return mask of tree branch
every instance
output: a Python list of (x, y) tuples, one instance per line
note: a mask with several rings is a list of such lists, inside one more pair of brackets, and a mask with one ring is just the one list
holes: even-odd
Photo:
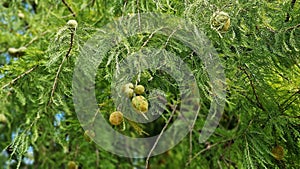
[(73, 45), (73, 41), (74, 37), (75, 29), (71, 29), (71, 35), (70, 46), (67, 52), (67, 53), (63, 59), (60, 65), (59, 66), (58, 70), (55, 77), (51, 92), (49, 101), (48, 103), (48, 107), (51, 104), (53, 96), (57, 86), (59, 74), (60, 74), (62, 67), (62, 66), (65, 61), (69, 56), (71, 52)]
[(10, 85), (14, 84), (15, 82), (23, 77), (31, 72), (37, 68), (37, 66), (35, 66), (25, 72), (14, 79), (10, 82), (4, 85), (1, 89), (1, 90), (9, 86)]
[(74, 12), (70, 6), (69, 6), (65, 0), (62, 0), (62, 1), (64, 4), (72, 14), (74, 18), (76, 16), (75, 12)]

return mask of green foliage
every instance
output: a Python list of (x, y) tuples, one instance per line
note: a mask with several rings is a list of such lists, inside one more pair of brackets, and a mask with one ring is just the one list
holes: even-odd
[[(191, 133), (174, 148), (160, 155), (150, 158), (150, 168), (275, 168), (300, 168), (299, 158), (300, 154), (300, 16), (300, 2), (293, 0), (274, 1), (268, 0), (239, 1), (201, 0), (182, 1), (158, 0), (149, 1), (143, 0), (132, 1), (122, 0), (94, 0), (85, 2), (77, 1), (5, 0), (0, 3), (0, 140), (0, 168), (66, 168), (69, 161), (75, 161), (78, 166), (85, 168), (141, 168), (145, 166), (145, 159), (130, 159), (117, 156), (98, 147), (95, 143), (86, 141), (83, 130), (75, 112), (72, 97), (72, 86), (73, 70), (81, 48), (87, 40), (107, 23), (116, 21), (118, 17), (130, 15), (134, 13), (152, 12), (169, 14), (182, 17), (194, 23), (211, 41), (218, 53), (225, 70), (227, 87), (226, 107), (217, 129), (205, 144), (198, 144), (199, 132), (204, 124), (211, 99), (207, 73), (204, 71), (203, 64), (192, 50), (177, 40), (151, 32), (147, 32), (123, 39), (121, 43), (110, 50), (97, 72), (95, 88), (100, 111), (98, 112), (108, 120), (110, 113), (116, 110), (111, 94), (111, 82), (118, 65), (127, 56), (147, 47), (163, 48), (181, 57), (188, 65), (196, 78), (201, 97), (201, 110)], [(151, 70), (139, 73), (132, 81), (133, 85), (138, 82), (146, 88), (144, 96), (151, 102), (150, 91), (158, 88), (166, 93), (167, 106), (161, 105), (161, 118), (150, 124), (141, 124), (125, 119), (124, 126), (113, 127), (121, 133), (133, 137), (145, 137), (159, 134), (172, 114), (172, 106), (180, 103), (178, 89), (175, 80), (164, 72)], [(231, 24), (228, 31), (220, 32), (211, 26), (211, 18), (216, 11), (225, 11), (230, 17)], [(271, 150), (277, 146), (282, 146), (284, 151), (283, 159), (276, 159)], [(14, 55), (8, 52), (8, 48), (19, 48), (26, 47), (25, 53)], [(66, 24), (69, 19), (75, 19), (79, 25), (75, 30), (69, 28)]]

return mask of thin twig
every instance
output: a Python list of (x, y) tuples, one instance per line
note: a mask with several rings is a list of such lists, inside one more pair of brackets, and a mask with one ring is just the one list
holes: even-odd
[(192, 149), (193, 151), (192, 146), (192, 135), (195, 123), (196, 123), (197, 118), (199, 114), (200, 108), (200, 106), (199, 106), (194, 119), (192, 125), (190, 127), (190, 139), (189, 137), (190, 141), (189, 139), (190, 143), (189, 156), (189, 162), (191, 162), (192, 158)]
[(162, 135), (166, 129), (176, 111), (177, 106), (176, 104), (173, 108), (173, 110), (171, 114), (171, 115), (163, 128), (157, 138), (154, 144), (153, 145), (153, 146), (149, 152), (147, 156), (146, 161), (145, 169), (148, 169), (149, 165), (149, 160), (152, 153), (156, 147)]
[(139, 4), (139, 0), (137, 0), (136, 3), (137, 3), (138, 15), (138, 24), (140, 31), (141, 29), (141, 24), (140, 11)]
[(74, 12), (70, 6), (69, 6), (65, 0), (62, 0), (62, 1), (64, 4), (72, 14), (74, 18), (76, 16), (75, 12)]
[(169, 35), (167, 40), (163, 47), (166, 48), (166, 47), (169, 42), (171, 38), (178, 29), (174, 29), (172, 33)]
[(255, 97), (257, 102), (257, 106), (263, 110), (264, 111), (266, 111), (266, 109), (265, 109), (260, 101), (260, 100), (257, 93), (256, 92), (254, 84), (252, 80), (251, 81), (251, 76), (249, 74), (245, 69), (246, 68), (240, 67), (238, 68), (243, 71), (246, 75), (249, 81), (250, 81), (250, 85), (253, 91), (253, 93)]
[(217, 142), (219, 143), (214, 143), (216, 144), (206, 146), (206, 148), (205, 148), (200, 151), (193, 157), (192, 158), (192, 159), (187, 162), (186, 165), (186, 166), (190, 165), (191, 162), (201, 154), (208, 150), (209, 150), (213, 147), (215, 147), (215, 146), (220, 144), (222, 142)]
[(10, 82), (4, 85), (1, 89), (1, 90), (7, 87), (8, 86), (13, 84), (18, 80), (31, 72), (38, 67), (36, 66), (35, 66), (31, 68), (17, 77)]
[[(286, 105), (288, 101), (295, 96), (295, 95), (300, 94), (300, 88), (298, 91), (294, 93), (287, 99), (281, 104), (280, 103), (280, 107), (285, 105), (285, 103)], [(282, 113), (285, 111), (289, 104), (287, 105), (283, 108), (283, 112)]]
[(289, 106), (297, 100), (297, 98), (296, 98), (293, 100), (285, 106), (282, 112), (283, 113), (286, 111)]
[(286, 31), (294, 29), (300, 27), (300, 24), (296, 24), (298, 25), (292, 26), (287, 28)]
[(146, 46), (146, 45), (156, 32), (157, 32), (161, 29), (156, 29), (158, 30), (153, 31), (149, 36), (147, 40), (145, 41), (141, 47), (141, 49)]
[(192, 140), (192, 134), (193, 130), (191, 129), (190, 128), (189, 134), (190, 138), (189, 136), (189, 163), (190, 163), (192, 159), (192, 154), (193, 149), (192, 145), (193, 147)]
[(100, 167), (99, 166), (100, 161), (99, 158), (99, 150), (100, 149), (96, 148), (96, 168)]
[(67, 53), (63, 59), (60, 65), (59, 66), (58, 70), (55, 77), (51, 92), (50, 98), (48, 103), (48, 107), (50, 105), (56, 88), (57, 87), (58, 77), (61, 71), (62, 67), (62, 66), (65, 61), (69, 56), (71, 52), (73, 45), (73, 41), (75, 30), (76, 29), (72, 30), (71, 31), (71, 35), (70, 46), (67, 52)]

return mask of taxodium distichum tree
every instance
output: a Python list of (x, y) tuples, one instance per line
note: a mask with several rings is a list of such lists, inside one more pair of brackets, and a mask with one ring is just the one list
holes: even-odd
[(300, 3), (296, 0), (274, 1), (215, 1), (196, 0), (192, 1), (144, 0), (129, 1), (125, 0), (76, 2), (68, 0), (44, 1), (34, 0), (2, 0), (0, 6), (0, 106), (0, 168), (177, 168), (299, 168), (300, 142), (300, 62)]

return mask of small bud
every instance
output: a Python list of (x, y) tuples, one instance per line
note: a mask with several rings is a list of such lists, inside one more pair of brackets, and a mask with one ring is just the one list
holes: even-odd
[(67, 25), (69, 28), (76, 29), (78, 24), (76, 20), (69, 20), (67, 23)]
[(126, 89), (134, 89), (134, 85), (132, 83), (128, 83), (122, 86), (122, 89), (123, 93)]

